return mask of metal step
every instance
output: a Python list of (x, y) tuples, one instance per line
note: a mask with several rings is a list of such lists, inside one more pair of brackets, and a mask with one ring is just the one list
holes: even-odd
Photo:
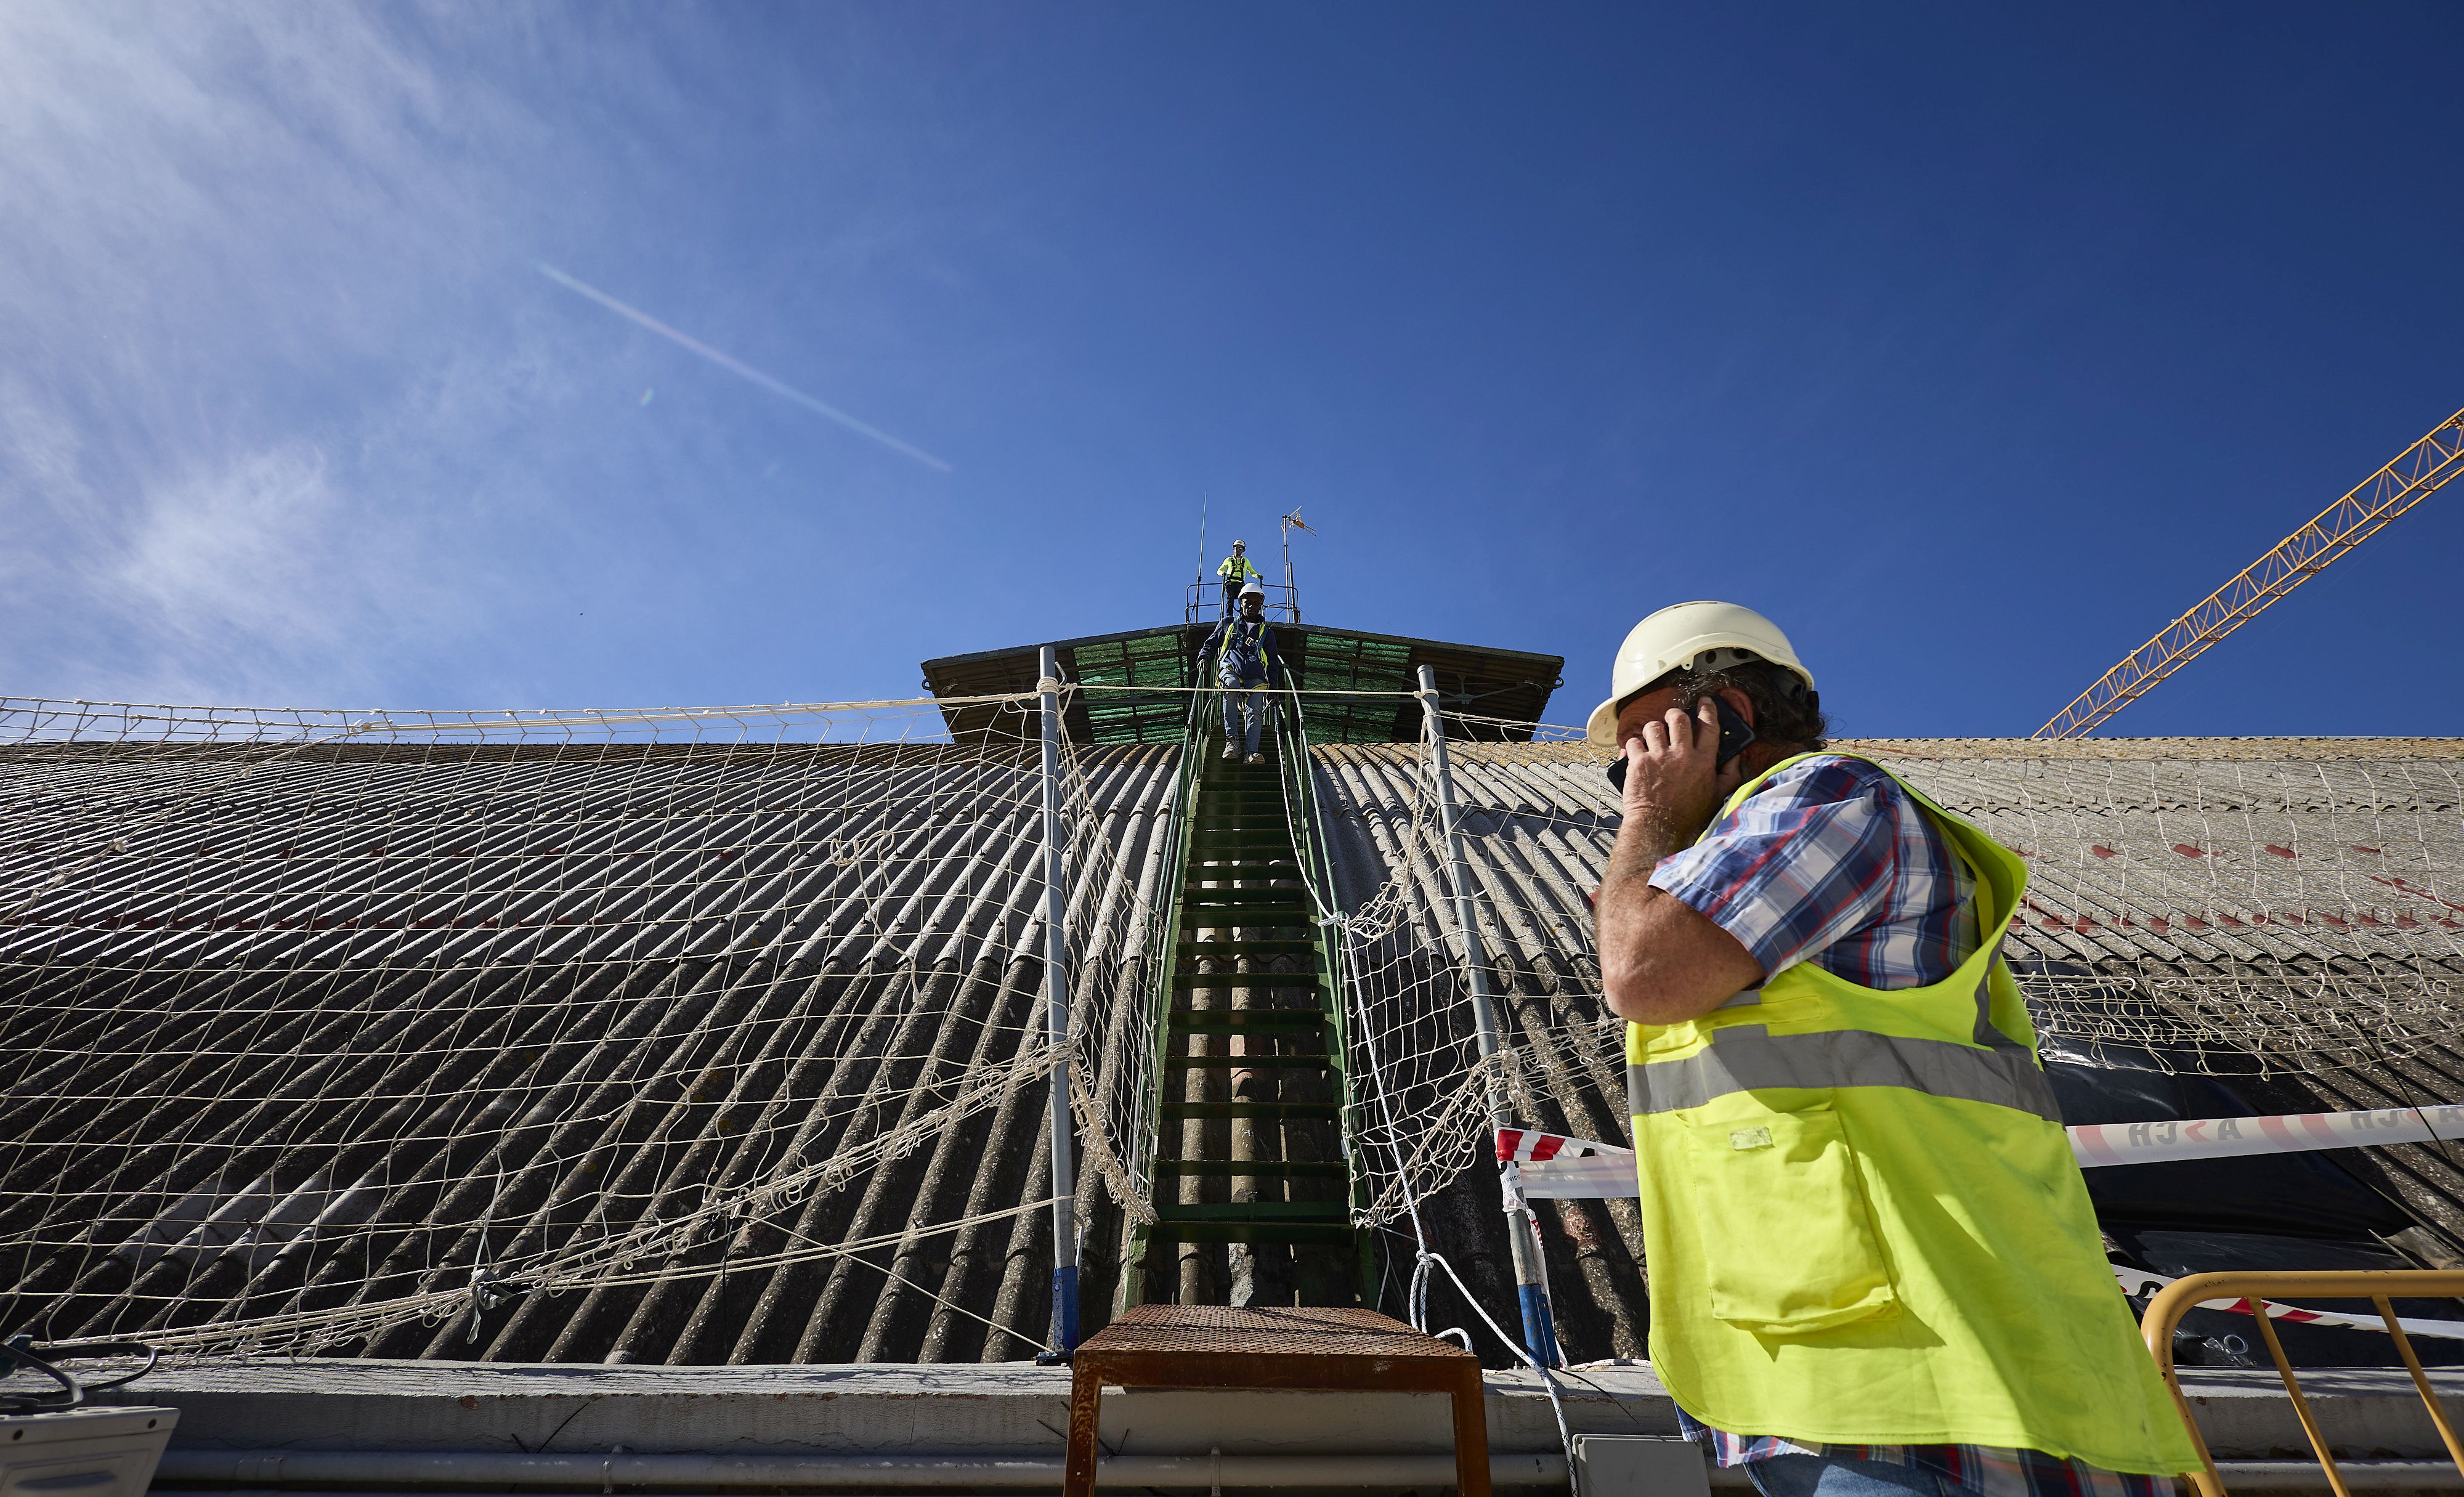
[(1277, 1201), (1182, 1203), (1155, 1202), (1158, 1222), (1177, 1224), (1195, 1222), (1294, 1223), (1316, 1222), (1349, 1222), (1350, 1203), (1338, 1200), (1320, 1201)]
[(1235, 908), (1289, 906), (1295, 908), (1307, 908), (1306, 891), (1299, 888), (1278, 888), (1268, 883), (1245, 887), (1212, 887), (1183, 888), (1182, 908)]
[(1179, 1070), (1201, 1069), (1272, 1069), (1285, 1070), (1312, 1069), (1330, 1073), (1333, 1068), (1331, 1058), (1325, 1055), (1251, 1054), (1246, 1055), (1174, 1055), (1166, 1057), (1167, 1068)]
[(1156, 1175), (1185, 1178), (1266, 1178), (1348, 1179), (1348, 1165), (1341, 1160), (1204, 1160), (1158, 1159), (1154, 1166)]
[(1263, 1031), (1315, 1033), (1323, 1029), (1328, 1018), (1322, 1011), (1302, 1009), (1252, 1010), (1174, 1011), (1169, 1026), (1173, 1033), (1196, 1033)]
[(1339, 1104), (1292, 1102), (1203, 1102), (1167, 1101), (1160, 1105), (1160, 1116), (1169, 1119), (1228, 1119), (1306, 1121), (1314, 1120), (1338, 1121), (1342, 1111)]
[(1193, 939), (1184, 939), (1177, 949), (1181, 959), (1224, 958), (1260, 955), (1306, 955), (1314, 951), (1313, 942), (1306, 937), (1290, 938), (1251, 938), (1199, 942)]
[(1353, 1247), (1356, 1242), (1351, 1224), (1227, 1222), (1158, 1222), (1147, 1230), (1152, 1243), (1231, 1243), (1298, 1246)]

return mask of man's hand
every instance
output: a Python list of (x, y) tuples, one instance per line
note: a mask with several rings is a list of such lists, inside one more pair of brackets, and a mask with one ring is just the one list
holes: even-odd
[(1672, 705), (1660, 719), (1645, 721), (1624, 743), (1626, 767), (1622, 807), (1627, 822), (1643, 821), (1665, 832), (1669, 848), (1684, 846), (1699, 836), (1723, 798), (1716, 757), (1721, 733), (1715, 699), (1705, 697), (1691, 715)]
[(1605, 1001), (1612, 1011), (1633, 1022), (1665, 1024), (1698, 1018), (1764, 978), (1759, 963), (1735, 937), (1689, 906), (1648, 883), (1657, 863), (1698, 838), (1727, 794), (1744, 782), (1741, 760), (1722, 771), (1716, 763), (1720, 731), (1717, 706), (1707, 697), (1692, 715), (1674, 706), (1625, 739), (1624, 818), (1596, 902), (1595, 916)]

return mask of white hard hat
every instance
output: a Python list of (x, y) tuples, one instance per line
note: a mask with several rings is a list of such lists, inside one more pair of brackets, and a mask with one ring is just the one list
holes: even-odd
[(1232, 543), (1233, 549), (1245, 549), (1245, 540), (1236, 539)]
[(1712, 601), (1696, 601), (1671, 605), (1647, 616), (1629, 632), (1614, 660), (1611, 695), (1591, 714), (1587, 728), (1587, 741), (1603, 748), (1617, 748), (1617, 721), (1620, 702), (1667, 673), (1683, 667), (1709, 671), (1734, 665), (1749, 656), (1783, 667), (1797, 675), (1810, 691), (1815, 683), (1782, 631), (1759, 613), (1737, 605)]
[(1249, 582), (1242, 588), (1239, 596), (1244, 598), (1254, 595), (1263, 599), (1265, 595), (1265, 589), (1262, 583), (1254, 580)]

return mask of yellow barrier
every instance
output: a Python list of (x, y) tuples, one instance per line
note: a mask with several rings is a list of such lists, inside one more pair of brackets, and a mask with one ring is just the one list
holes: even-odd
[[(2380, 1313), (2458, 1471), (2464, 1476), (2464, 1449), (2389, 1303), (2397, 1295), (2449, 1296), (2464, 1294), (2464, 1270), (2391, 1270), (2387, 1271), (2211, 1272), (2186, 1276), (2156, 1293), (2142, 1319), (2142, 1332), (2185, 1421), (2204, 1467), (2190, 1479), (2200, 1497), (2226, 1497), (2219, 1474), (2175, 1375), (2171, 1352), (2174, 1330), (2192, 1307), (2211, 1301), (2255, 1301), (2290, 1295), (2371, 1301)], [(2279, 1343), (2272, 1318), (2251, 1302), (2254, 1318), (2336, 1497), (2352, 1497)]]

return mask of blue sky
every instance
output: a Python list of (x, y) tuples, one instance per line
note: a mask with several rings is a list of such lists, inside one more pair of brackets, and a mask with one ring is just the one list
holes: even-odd
[[(1208, 530), (1271, 550), (1274, 517), (1297, 504), (1323, 533), (1299, 542), (1305, 603), (1325, 623), (1565, 654), (1556, 720), (1580, 721), (1631, 622), (1661, 603), (1715, 595), (1759, 605), (1790, 629), (1849, 734), (2024, 734), (2136, 643), (2464, 403), (2463, 209), (2452, 188), (2464, 109), (2445, 77), (2464, 26), (2453, 7), (2277, 8), (733, 5), (729, 6), (0, 6), (0, 692), (93, 698), (340, 706), (574, 706), (846, 699), (912, 693), (923, 657), (1167, 622)], [(2128, 733), (2464, 733), (2463, 485), (2427, 504), (2116, 720)], [(715, 363), (540, 274), (543, 263), (898, 441), (900, 451)]]

